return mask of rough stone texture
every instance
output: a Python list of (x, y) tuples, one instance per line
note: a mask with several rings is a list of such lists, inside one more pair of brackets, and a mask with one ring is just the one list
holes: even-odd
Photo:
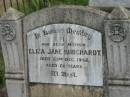
[(128, 0), (90, 0), (89, 2), (89, 6), (98, 7), (116, 7), (121, 6), (130, 8), (130, 1)]
[[(24, 72), (24, 62), (23, 51), (22, 34), (22, 25), (21, 18), (22, 18), (24, 14), (19, 12), (14, 9), (10, 8), (7, 12), (7, 13), (4, 14), (0, 20), (0, 37), (2, 48), (3, 53), (4, 57), (5, 65), (5, 71), (6, 83), (8, 94), (9, 97), (26, 97), (25, 95), (26, 91), (25, 87)], [(17, 90), (17, 94), (16, 92)]]
[(107, 19), (114, 20), (128, 20), (128, 19), (130, 16), (130, 12), (126, 9), (125, 8), (120, 6), (121, 7), (117, 7), (111, 12), (112, 13), (108, 15), (107, 18)]
[(129, 12), (128, 10), (121, 7), (120, 8), (116, 8), (109, 14), (107, 19), (105, 21), (105, 33), (106, 39), (107, 57), (108, 61), (109, 75), (109, 82), (108, 80), (109, 88), (109, 96), (112, 97), (129, 97), (130, 95), (130, 87), (128, 87), (130, 84), (130, 52), (129, 54), (130, 47), (129, 38), (130, 40), (130, 35), (129, 30), (130, 32)]
[[(27, 64), (27, 41), (26, 36), (28, 32), (32, 30), (45, 25), (63, 23), (76, 24), (89, 27), (90, 28), (94, 29), (102, 33), (104, 32), (103, 26), (104, 20), (104, 19), (108, 13), (98, 10), (89, 7), (73, 6), (59, 6), (61, 7), (56, 7), (48, 8), (38, 11), (27, 16), (23, 19), (24, 35), (25, 41), (24, 39), (25, 49), (25, 55), (26, 53), (25, 59), (26, 65), (25, 63), (26, 68), (28, 68)], [(32, 84), (30, 87), (30, 97), (103, 97), (104, 93), (103, 87), (96, 87), (90, 92), (91, 89), (88, 88), (88, 86), (75, 86), (59, 85), (55, 85), (55, 86), (47, 84), (43, 85), (39, 84)], [(42, 92), (37, 92), (39, 91), (44, 91)], [(95, 88), (95, 92), (94, 90)]]
[(109, 85), (119, 85), (126, 86), (130, 86), (130, 80), (127, 80), (123, 79), (125, 80), (121, 79), (123, 80), (117, 79), (110, 79), (108, 82)]
[(19, 81), (21, 80), (8, 80), (7, 78), (6, 83), (6, 84), (8, 95), (8, 97), (26, 97), (26, 93), (25, 92), (26, 88), (25, 84), (23, 80)]
[(92, 7), (87, 7), (77, 6), (79, 7), (71, 6), (59, 6), (57, 7), (47, 8), (36, 12), (29, 15), (24, 18), (24, 26), (26, 23), (26, 26), (24, 28), (24, 32), (26, 33), (31, 30), (40, 26), (44, 25), (60, 23), (64, 23), (77, 24), (89, 27), (99, 31), (103, 32), (103, 24), (105, 16), (109, 13), (105, 12), (91, 8)]
[[(114, 37), (115, 36), (110, 36), (111, 34), (109, 33), (113, 31), (112, 30), (111, 28), (106, 28), (107, 30), (106, 34), (107, 46), (107, 51), (108, 55), (107, 53), (109, 72), (109, 78), (112, 79), (130, 79), (130, 69), (129, 71), (130, 65), (128, 61), (129, 60), (128, 57), (130, 56), (128, 52), (129, 52), (129, 44), (128, 40), (130, 38), (126, 36), (122, 36), (125, 38), (123, 40), (123, 38), (119, 36), (119, 37), (121, 41), (122, 42), (118, 42), (119, 40), (114, 39), (116, 38), (116, 36)], [(124, 28), (126, 32), (125, 32), (128, 36), (129, 30), (129, 25), (128, 21), (111, 21), (107, 22), (107, 25), (110, 27), (117, 24), (122, 24), (123, 30)], [(115, 40), (116, 42), (114, 42)]]
[[(130, 56), (129, 51), (130, 47), (129, 49), (129, 30), (130, 30), (129, 26), (129, 22), (128, 17), (126, 18), (123, 17), (127, 16), (127, 13), (125, 13), (122, 11), (117, 10), (118, 12), (122, 12), (120, 14), (122, 14), (122, 20), (120, 16), (121, 15), (117, 16), (116, 14), (117, 19), (115, 18), (111, 18), (111, 21), (110, 19), (105, 21), (106, 40), (107, 52), (108, 63), (109, 71), (109, 78), (112, 79), (130, 79), (130, 71), (129, 67), (130, 69), (129, 56)], [(112, 14), (108, 15), (108, 16), (112, 15), (110, 16), (115, 17), (113, 16), (113, 12), (112, 10)], [(117, 34), (117, 37), (112, 35), (114, 34), (113, 33)], [(115, 29), (117, 31), (119, 31), (119, 33), (115, 33)], [(117, 26), (120, 27), (116, 29), (113, 27), (115, 27)], [(115, 8), (114, 11), (115, 13)], [(121, 10), (123, 10), (122, 8)]]
[(31, 86), (31, 97), (103, 97), (103, 90), (102, 88), (94, 87), (87, 87), (83, 86), (85, 87), (77, 86), (71, 86), (55, 85), (51, 85), (45, 84), (46, 85), (41, 84), (43, 85), (38, 84), (40, 85), (35, 85)]
[(110, 91), (109, 97), (130, 97), (130, 87), (128, 86), (110, 86), (109, 89), (109, 93)]

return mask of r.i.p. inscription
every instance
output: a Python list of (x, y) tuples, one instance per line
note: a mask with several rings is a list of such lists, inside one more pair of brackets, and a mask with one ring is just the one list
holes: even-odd
[(82, 26), (74, 24), (53, 24), (49, 25), (37, 28), (27, 33), (27, 39), (28, 55), (29, 75), (29, 81), (35, 83), (47, 83), (62, 84), (81, 85), (102, 86), (103, 84), (102, 60), (102, 42), (101, 33), (87, 27)]

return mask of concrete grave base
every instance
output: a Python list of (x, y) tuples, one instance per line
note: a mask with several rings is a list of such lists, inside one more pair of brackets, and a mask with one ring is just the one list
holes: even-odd
[(110, 86), (109, 89), (109, 97), (130, 97), (130, 87), (128, 86)]

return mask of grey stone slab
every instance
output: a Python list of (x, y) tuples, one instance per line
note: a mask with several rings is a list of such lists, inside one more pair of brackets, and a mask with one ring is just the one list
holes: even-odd
[(22, 19), (24, 16), (24, 14), (12, 8), (10, 8), (2, 17), (0, 20), (0, 38), (2, 47), (3, 55), (5, 63), (5, 72), (6, 84), (8, 95), (8, 97), (26, 97), (26, 93), (25, 78), (24, 61), (23, 43), (22, 38), (23, 40), (22, 33)]
[(26, 91), (25, 87), (26, 87), (24, 83), (24, 81), (21, 81), (17, 80), (19, 81), (15, 80), (6, 80), (7, 89), (8, 95), (8, 97), (26, 97)]
[[(106, 17), (108, 13), (100, 10), (94, 9), (90, 7), (76, 6), (57, 6), (59, 7), (46, 8), (39, 11), (33, 13), (23, 18), (23, 14), (13, 9), (8, 10), (6, 14), (4, 14), (0, 21), (1, 25), (0, 24), (1, 33), (0, 38), (2, 43), (2, 47), (4, 55), (4, 58), (6, 66), (5, 65), (6, 71), (6, 75), (5, 73), (6, 78), (7, 88), (9, 97), (102, 97), (104, 94), (104, 89), (102, 85), (102, 76), (103, 72), (101, 68), (106, 70), (106, 68), (102, 66), (101, 61), (105, 65), (104, 60), (101, 60), (102, 56), (97, 58), (93, 57), (89, 59), (93, 61), (92, 62), (91, 65), (82, 64), (91, 69), (83, 70), (86, 72), (80, 72), (79, 75), (84, 78), (85, 73), (89, 71), (90, 71), (86, 78), (88, 78), (89, 82), (93, 83), (101, 87), (88, 87), (88, 85), (94, 85), (92, 84), (86, 84), (87, 81), (84, 81), (84, 83), (77, 84), (73, 86), (69, 85), (61, 85), (63, 83), (59, 83), (60, 85), (54, 84), (56, 85), (48, 84), (41, 84), (41, 83), (48, 78), (45, 76), (43, 77), (44, 73), (41, 68), (38, 64), (44, 63), (42, 64), (45, 65), (45, 63), (40, 61), (37, 61), (39, 57), (38, 55), (31, 56), (28, 61), (28, 48), (31, 44), (31, 46), (36, 45), (35, 47), (45, 48), (43, 47), (45, 46), (41, 46), (40, 42), (47, 42), (54, 43), (56, 39), (59, 39), (58, 43), (59, 41), (60, 43), (64, 35), (51, 35), (48, 37), (42, 40), (42, 39), (38, 41), (31, 41), (32, 37), (29, 41), (27, 36), (29, 31), (30, 32), (35, 33), (34, 30), (39, 31), (36, 33), (43, 33), (36, 29), (41, 27), (45, 27), (49, 25), (60, 24), (56, 27), (58, 28), (62, 28), (61, 25), (64, 24), (74, 25), (73, 29), (77, 29), (78, 30), (83, 27), (86, 27), (83, 29), (89, 29), (86, 33), (90, 32), (94, 34), (95, 39), (92, 39), (95, 45), (92, 45), (93, 46), (99, 46), (101, 50), (102, 49), (100, 43), (101, 45), (101, 36), (104, 35), (104, 20)], [(88, 40), (78, 36), (78, 35), (75, 37), (72, 35), (67, 36), (68, 40), (75, 39), (71, 42), (73, 42), (88, 41)], [(127, 15), (125, 15), (124, 14), (124, 13), (120, 15), (127, 19)], [(30, 80), (33, 76), (35, 80), (36, 81), (30, 81)], [(70, 84), (75, 83), (76, 80), (72, 80)], [(79, 57), (77, 56), (69, 56), (73, 58)], [(29, 71), (32, 77), (29, 79)], [(74, 49), (78, 49), (80, 48), (74, 47), (72, 48)], [(38, 76), (34, 77), (35, 74), (36, 72)], [(76, 86), (78, 85), (87, 85), (85, 86)], [(29, 68), (34, 65), (35, 63), (35, 67)], [(82, 81), (79, 76), (78, 80)], [(103, 56), (105, 56), (105, 52), (103, 52)], [(59, 62), (57, 61), (53, 61), (53, 62), (57, 63)], [(96, 32), (100, 32), (99, 33), (95, 35)], [(49, 48), (53, 47), (51, 44)], [(82, 48), (86, 50), (87, 47)], [(81, 61), (78, 63), (82, 65)], [(105, 47), (104, 43), (102, 47)], [(99, 63), (99, 67), (97, 64), (95, 63)], [(87, 44), (91, 46), (91, 45), (90, 43)], [(96, 83), (100, 83), (100, 85), (98, 84)], [(64, 79), (67, 81), (69, 80)], [(97, 36), (100, 35), (100, 37)], [(72, 62), (75, 63), (77, 62)]]
[(89, 6), (98, 7), (116, 7), (121, 6), (130, 8), (130, 1), (128, 0), (90, 0), (89, 2)]
[[(129, 50), (130, 49), (129, 42), (130, 33), (129, 32), (130, 28), (129, 23), (130, 25), (129, 19), (129, 15), (127, 13), (128, 11), (126, 9), (122, 8), (116, 8), (107, 16), (110, 18), (105, 21), (105, 29), (106, 41), (107, 55), (109, 71), (109, 78), (112, 79), (130, 79), (130, 64), (129, 59), (130, 55)], [(116, 13), (118, 14), (115, 14)]]
[(103, 25), (104, 19), (108, 13), (100, 10), (95, 9), (90, 7), (76, 6), (57, 6), (59, 7), (54, 7), (45, 9), (38, 11), (35, 13), (33, 13), (25, 17), (23, 21), (24, 25), (24, 31), (25, 33), (37, 27), (44, 25), (59, 23), (66, 23), (77, 24), (85, 26), (87, 26), (96, 30), (103, 32)]
[(126, 85), (130, 86), (130, 80), (122, 80), (124, 79), (120, 80), (118, 80), (114, 79), (116, 80), (112, 79), (114, 80), (109, 80), (108, 83), (110, 85), (124, 85), (128, 86)]
[[(24, 41), (25, 59), (25, 66), (27, 74), (28, 74), (28, 53), (27, 36), (28, 32), (32, 31), (37, 28), (53, 24), (65, 24), (65, 23), (78, 25), (87, 27), (88, 28), (95, 30), (102, 33), (101, 34), (105, 33), (104, 32), (104, 19), (107, 15), (109, 13), (99, 10), (90, 7), (76, 6), (57, 6), (59, 7), (54, 7), (43, 9), (39, 11), (33, 13), (27, 16), (23, 19), (23, 33)], [(35, 97), (35, 95), (38, 95), (38, 97), (72, 97), (70, 96), (77, 97), (89, 97), (93, 96), (96, 97), (100, 97), (104, 95), (104, 93), (100, 91), (98, 91), (98, 88), (102, 88), (102, 90), (104, 90), (103, 86), (99, 87), (97, 85), (97, 91), (92, 91), (96, 88), (94, 86), (91, 91), (90, 87), (88, 90), (89, 90), (86, 94), (85, 88), (89, 87), (87, 86), (78, 86), (74, 85), (74, 86), (67, 85), (43, 84), (39, 84), (40, 82), (34, 85), (33, 83), (28, 87), (32, 88), (33, 87), (34, 89), (35, 90), (31, 89), (31, 94), (29, 94), (33, 97)], [(41, 93), (37, 92), (40, 90), (44, 90), (47, 91), (43, 93), (39, 92)], [(38, 45), (38, 43), (34, 43), (37, 45)], [(38, 74), (40, 75), (40, 70)], [(103, 52), (104, 56), (106, 55)], [(39, 67), (38, 67), (39, 69), (41, 68)], [(39, 87), (36, 86), (39, 85)], [(61, 93), (56, 93), (59, 92)], [(57, 37), (56, 35), (55, 37)], [(34, 59), (33, 61), (35, 61)], [(42, 77), (41, 79), (43, 79)], [(60, 92), (59, 90), (60, 88)], [(33, 43), (32, 44), (33, 46)], [(103, 62), (104, 64), (104, 61)], [(46, 96), (47, 95), (49, 96)]]
[(105, 97), (103, 96), (103, 92), (104, 92), (102, 88), (94, 87), (95, 88), (91, 87), (83, 87), (83, 88), (80, 86), (79, 86), (64, 85), (63, 87), (63, 85), (57, 86), (57, 85), (41, 84), (35, 84), (37, 85), (32, 85), (30, 88), (31, 96), (29, 97)]
[(130, 11), (129, 11), (125, 8), (120, 6), (115, 8), (114, 9), (107, 17), (107, 19), (114, 20), (128, 20), (130, 15)]
[(109, 97), (130, 97), (130, 87), (128, 86), (110, 86), (109, 89)]
[[(45, 26), (44, 26), (34, 29), (31, 31), (27, 33), (27, 38), (28, 54), (29, 74), (29, 78), (30, 82), (41, 83), (50, 83), (61, 84), (80, 85), (101, 86), (103, 86), (103, 74), (102, 67), (103, 69), (102, 60), (102, 40), (101, 33), (95, 30), (91, 29), (87, 27), (74, 24), (53, 24)], [(36, 53), (38, 49), (39, 53)]]
[[(106, 25), (108, 26), (105, 27), (106, 31), (106, 40), (107, 56), (108, 60), (109, 74), (109, 78), (112, 79), (130, 79), (130, 71), (129, 67), (130, 69), (129, 56), (130, 56), (129, 51), (129, 22), (127, 21), (120, 21), (116, 20), (118, 21), (113, 20), (115, 21), (110, 20), (112, 21), (107, 21)], [(121, 35), (113, 36), (111, 32), (115, 33), (114, 32), (115, 30), (113, 29), (117, 28), (116, 30), (120, 29), (118, 28), (122, 29), (120, 33), (123, 32), (121, 36), (119, 36)]]

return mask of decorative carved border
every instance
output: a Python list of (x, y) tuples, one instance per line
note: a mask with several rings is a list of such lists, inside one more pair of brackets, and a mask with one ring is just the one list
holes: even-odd
[(110, 39), (114, 42), (121, 42), (125, 40), (127, 35), (127, 30), (124, 28), (123, 23), (112, 23), (110, 26), (110, 30), (109, 34), (108, 34)]
[(0, 23), (0, 30), (1, 34), (6, 41), (11, 41), (15, 39), (16, 37), (16, 33), (12, 25), (8, 23)]

